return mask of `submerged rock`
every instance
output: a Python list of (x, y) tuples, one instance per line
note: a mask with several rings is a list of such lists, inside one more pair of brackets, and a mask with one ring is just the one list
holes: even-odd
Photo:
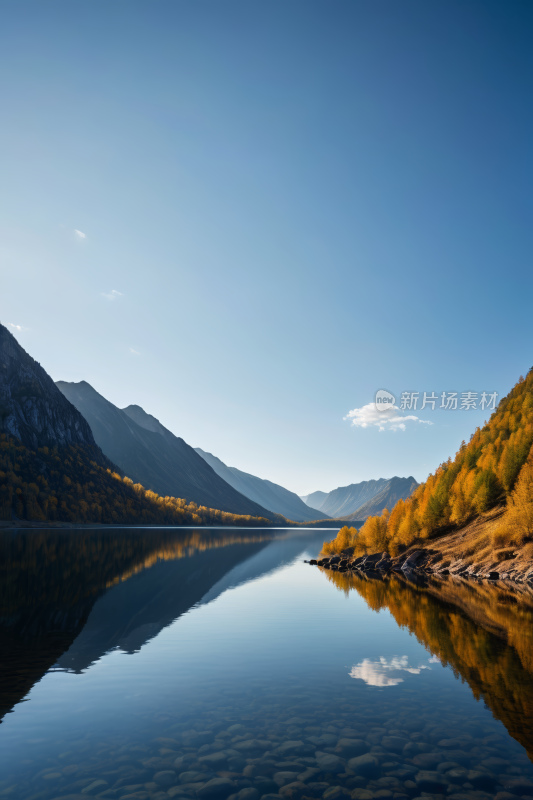
[(379, 776), (380, 770), (378, 758), (370, 754), (366, 754), (350, 759), (348, 763), (348, 768), (357, 775), (358, 775), (368, 778), (374, 778)]
[(197, 796), (206, 800), (221, 798), (225, 798), (235, 792), (236, 785), (233, 781), (226, 778), (217, 777), (210, 780), (197, 790)]
[(368, 753), (370, 748), (366, 741), (360, 739), (340, 738), (335, 749), (339, 756), (350, 758)]
[(318, 768), (322, 771), (325, 772), (337, 773), (343, 771), (344, 767), (343, 763), (339, 757), (333, 754), (320, 751), (316, 751), (316, 760)]
[(306, 793), (307, 787), (303, 782), (295, 781), (285, 785), (280, 789), (280, 793), (281, 797), (287, 800), (299, 800)]
[(432, 793), (442, 794), (446, 793), (449, 784), (445, 777), (440, 773), (436, 771), (422, 770), (415, 775), (414, 780), (418, 788), (422, 791)]

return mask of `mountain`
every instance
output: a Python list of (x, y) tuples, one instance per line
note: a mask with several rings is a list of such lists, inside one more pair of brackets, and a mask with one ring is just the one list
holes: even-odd
[(204, 451), (200, 448), (196, 448), (196, 452), (210, 465), (215, 472), (236, 490), (268, 510), (275, 513), (281, 514), (291, 520), (299, 522), (312, 521), (327, 518), (325, 514), (317, 512), (305, 504), (298, 495), (273, 482), (253, 476), (234, 467), (229, 467), (214, 455)]
[(344, 487), (340, 487), (328, 493), (322, 505), (321, 509), (333, 517), (344, 517), (352, 514), (361, 506), (371, 499), (379, 492), (386, 480), (382, 478), (375, 480), (371, 480), (349, 485)]
[(403, 478), (395, 477), (388, 480), (383, 478), (358, 483), (338, 488), (328, 493), (318, 491), (302, 498), (307, 504), (332, 518), (353, 521), (361, 521), (371, 514), (380, 513), (383, 508), (387, 507), (391, 508), (399, 499), (406, 499), (418, 485), (414, 478)]
[(381, 513), (384, 508), (392, 509), (400, 499), (404, 500), (411, 496), (411, 495), (418, 485), (417, 481), (412, 477), (406, 478), (395, 477), (382, 483), (377, 493), (359, 507), (352, 513), (342, 518), (348, 521), (365, 520), (367, 517)]
[(316, 491), (306, 496), (302, 496), (301, 499), (308, 506), (317, 510), (320, 510), (328, 494), (328, 493), (320, 491)]
[(74, 383), (60, 381), (55, 384), (63, 394), (81, 413), (89, 423), (96, 441), (106, 455), (116, 463), (133, 482), (142, 484), (145, 489), (153, 491), (160, 495), (183, 498), (200, 506), (205, 506), (234, 514), (255, 516), (274, 520), (273, 514), (238, 492), (219, 477), (213, 469), (181, 438), (176, 436), (162, 426), (159, 421), (138, 406), (119, 409), (101, 395), (85, 381)]
[(36, 450), (40, 447), (49, 447), (71, 445), (80, 445), (93, 450), (94, 458), (103, 465), (110, 466), (97, 446), (89, 425), (82, 415), (55, 386), (53, 380), (45, 371), (19, 344), (6, 327), (0, 324), (0, 431), (20, 440), (25, 447)]
[[(65, 397), (42, 367), (28, 355), (6, 328), (0, 324), (0, 520), (17, 525), (21, 521), (108, 524), (176, 525), (223, 524), (255, 526), (268, 524), (268, 513), (239, 515), (186, 503), (183, 499), (160, 497), (120, 474), (120, 469), (104, 454), (95, 440), (91, 427), (80, 411)], [(212, 471), (213, 478), (231, 493), (237, 494)], [(200, 457), (189, 448), (202, 469), (209, 469)], [(241, 497), (241, 505), (258, 508), (246, 498)]]

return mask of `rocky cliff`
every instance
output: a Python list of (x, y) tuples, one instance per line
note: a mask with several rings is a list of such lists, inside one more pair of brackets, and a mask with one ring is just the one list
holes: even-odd
[(6, 327), (0, 324), (0, 431), (18, 438), (27, 447), (33, 450), (45, 446), (61, 446), (70, 444), (89, 446), (98, 449), (89, 425), (80, 413), (64, 396), (57, 388), (48, 374), (20, 345)]

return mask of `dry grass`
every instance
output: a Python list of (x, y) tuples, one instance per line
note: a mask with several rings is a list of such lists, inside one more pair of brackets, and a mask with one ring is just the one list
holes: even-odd
[(418, 541), (409, 548), (409, 553), (416, 549), (426, 548), (435, 553), (441, 553), (443, 558), (439, 562), (439, 568), (446, 568), (460, 562), (466, 565), (474, 564), (487, 572), (494, 569), (500, 572), (529, 567), (533, 564), (533, 541), (510, 545), (508, 541), (500, 542), (497, 535), (502, 526), (506, 506), (500, 506), (475, 518), (463, 527), (449, 532), (442, 536), (429, 541)]
[(496, 562), (501, 562), (514, 559), (515, 557), (514, 553), (516, 548), (512, 547), (513, 548), (504, 548), (499, 550), (495, 550), (493, 554)]

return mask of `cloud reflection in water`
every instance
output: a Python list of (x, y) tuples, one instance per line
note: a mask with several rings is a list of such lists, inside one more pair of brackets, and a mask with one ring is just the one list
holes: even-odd
[(353, 666), (349, 674), (353, 678), (363, 680), (367, 685), (383, 687), (388, 686), (393, 686), (403, 682), (403, 678), (399, 677), (393, 677), (391, 673), (397, 673), (401, 671), (405, 671), (414, 674), (420, 674), (421, 670), (431, 668), (427, 666), (411, 667), (408, 664), (408, 656), (399, 657), (395, 656), (388, 660), (384, 657), (380, 657), (379, 661), (373, 661), (369, 659), (365, 659), (358, 664)]

